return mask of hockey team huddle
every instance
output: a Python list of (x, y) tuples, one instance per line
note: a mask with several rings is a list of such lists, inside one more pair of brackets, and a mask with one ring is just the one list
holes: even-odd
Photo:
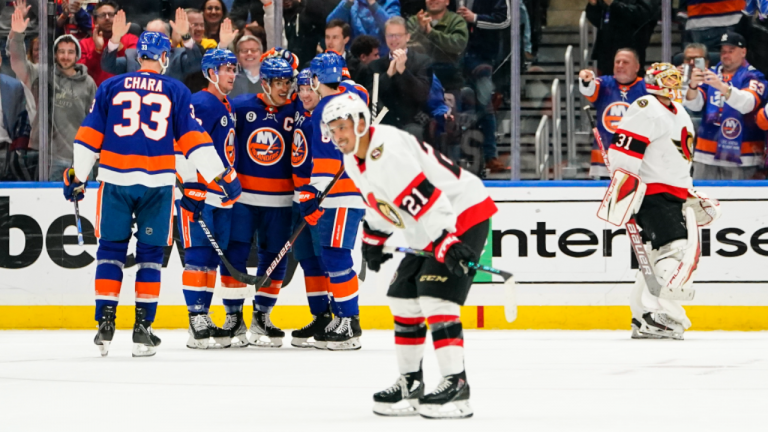
[[(409, 247), (429, 254), (405, 256), (387, 292), (395, 324), (395, 348), (400, 376), (394, 385), (374, 395), (374, 413), (387, 416), (420, 415), (429, 418), (462, 418), (472, 416), (464, 359), (460, 307), (465, 303), (475, 273), (471, 266), (482, 254), (496, 206), (480, 180), (422, 141), (396, 127), (374, 124), (367, 90), (348, 79), (344, 57), (331, 51), (319, 54), (300, 72), (296, 55), (276, 47), (262, 57), (260, 76), (264, 93), (227, 98), (237, 74), (237, 59), (229, 50), (213, 49), (205, 53), (201, 66), (209, 87), (193, 95), (178, 81), (164, 75), (172, 45), (164, 34), (144, 31), (136, 45), (142, 69), (106, 80), (98, 89), (93, 105), (75, 138), (73, 166), (64, 172), (64, 196), (75, 203), (83, 198), (88, 175), (99, 160), (95, 231), (99, 240), (95, 281), (97, 333), (94, 342), (106, 357), (115, 332), (115, 320), (130, 238), (136, 236), (135, 322), (133, 332), (133, 357), (153, 356), (162, 341), (152, 331), (159, 296), (164, 247), (172, 242), (175, 209), (184, 248), (183, 294), (189, 311), (189, 348), (280, 347), (285, 334), (269, 319), (287, 270), (286, 248), (291, 248), (303, 271), (312, 322), (292, 333), (292, 346), (336, 351), (361, 349), (357, 278), (351, 254), (361, 222), (363, 260), (373, 272), (392, 256), (383, 245), (400, 228)], [(639, 225), (648, 243), (651, 280), (639, 273), (631, 299), (633, 338), (680, 338), (691, 324), (679, 302), (692, 296), (691, 285), (699, 254), (697, 225), (710, 223), (719, 216), (719, 203), (693, 191), (690, 170), (694, 127), (684, 109), (671, 96), (682, 88), (681, 73), (669, 64), (655, 64), (645, 79), (650, 94), (633, 102), (606, 152), (614, 178), (598, 215), (615, 225)], [(428, 323), (443, 381), (426, 395), (421, 364)], [(209, 313), (218, 272), (226, 319), (221, 329), (212, 322)], [(247, 262), (254, 241), (258, 248), (257, 292), (248, 286)], [(252, 295), (253, 315), (248, 327), (243, 316), (243, 302)], [(180, 200), (173, 198), (176, 187), (183, 193)]]

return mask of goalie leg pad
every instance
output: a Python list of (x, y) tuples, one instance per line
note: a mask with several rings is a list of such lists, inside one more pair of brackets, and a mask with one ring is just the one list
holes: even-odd
[(628, 172), (623, 170), (618, 170), (613, 173), (611, 182), (597, 213), (598, 218), (617, 226), (623, 226), (639, 209), (642, 203), (646, 190), (646, 186), (637, 175)]
[(698, 264), (698, 260), (701, 253), (695, 214), (693, 209), (685, 208), (686, 219), (687, 239), (675, 240), (661, 247), (657, 251), (653, 251), (654, 270), (657, 278), (662, 287), (659, 298), (673, 300), (692, 300), (695, 292), (692, 288), (693, 276)]

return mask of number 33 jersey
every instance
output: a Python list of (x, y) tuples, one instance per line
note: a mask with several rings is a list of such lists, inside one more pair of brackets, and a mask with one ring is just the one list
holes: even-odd
[(694, 128), (691, 119), (681, 104), (673, 101), (671, 106), (664, 105), (653, 94), (640, 98), (631, 104), (613, 136), (608, 153), (610, 169), (614, 171), (621, 169), (638, 175), (647, 186), (646, 195), (669, 193), (684, 199), (688, 196), (687, 190), (693, 187), (691, 175), (691, 164), (695, 139)]
[(353, 155), (345, 155), (345, 165), (346, 171), (364, 197), (367, 207), (365, 219), (372, 228), (388, 233), (402, 228), (409, 247), (431, 250), (433, 240), (438, 239), (444, 230), (460, 235), (473, 226), (490, 218), (498, 209), (479, 178), (455, 165), (451, 160), (433, 149), (429, 144), (421, 143), (413, 136), (392, 126), (379, 125), (371, 129), (371, 139), (365, 161)]
[(80, 179), (86, 179), (97, 158), (100, 159), (98, 180), (121, 186), (141, 185), (155, 187), (174, 185), (176, 177), (175, 148), (179, 150), (209, 182), (224, 171), (224, 167), (217, 155), (209, 136), (191, 115), (191, 92), (177, 80), (149, 71), (137, 71), (110, 78), (98, 88), (91, 110), (79, 129), (74, 141), (74, 165), (76, 176)]

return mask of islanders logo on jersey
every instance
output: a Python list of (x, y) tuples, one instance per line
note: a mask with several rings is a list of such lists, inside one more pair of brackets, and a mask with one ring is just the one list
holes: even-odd
[(302, 130), (297, 128), (294, 132), (293, 139), (291, 157), (291, 162), (293, 167), (298, 167), (302, 165), (306, 159), (308, 154), (307, 141), (304, 134)]
[(249, 136), (247, 148), (250, 158), (258, 164), (268, 166), (276, 164), (282, 157), (285, 150), (285, 144), (283, 138), (279, 132), (271, 128), (264, 127), (256, 130)]
[[(230, 165), (230, 166), (234, 166), (235, 162), (235, 147), (236, 143), (235, 138), (235, 132), (231, 128), (225, 140), (224, 147), (224, 153), (226, 158)], [(226, 119), (226, 117), (222, 117), (222, 119)]]
[(629, 104), (625, 102), (614, 102), (606, 107), (603, 113), (602, 122), (605, 130), (611, 133), (615, 133), (629, 106)]
[(730, 117), (722, 122), (721, 128), (721, 132), (724, 137), (731, 140), (734, 140), (738, 138), (742, 131), (742, 126), (740, 121), (732, 117)]

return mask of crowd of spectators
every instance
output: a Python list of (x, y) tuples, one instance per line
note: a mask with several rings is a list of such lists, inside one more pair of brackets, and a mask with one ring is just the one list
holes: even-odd
[[(97, 3), (80, 0), (55, 0), (54, 36), (48, 53), (40, 53), (37, 1), (21, 0), (0, 4), (0, 96), (3, 122), (0, 126), (0, 180), (36, 180), (40, 147), (38, 97), (40, 81), (48, 83), (48, 159), (52, 181), (71, 158), (73, 138), (97, 87), (110, 77), (139, 69), (136, 52), (137, 36), (144, 30), (160, 31), (171, 37), (173, 48), (166, 74), (182, 81), (195, 93), (208, 85), (199, 68), (203, 53), (215, 47), (230, 48), (238, 58), (239, 70), (232, 95), (262, 93), (259, 71), (261, 55), (272, 47), (283, 46), (298, 55), (301, 69), (309, 66), (312, 57), (325, 50), (335, 50), (345, 58), (351, 78), (372, 92), (378, 79), (380, 106), (389, 107), (383, 123), (395, 125), (432, 142), (457, 162), (463, 159), (462, 133), (475, 129), (474, 145), (482, 155), (482, 171), (505, 172), (509, 163), (498, 158), (496, 112), (506, 90), (503, 64), (509, 59), (510, 0), (282, 0), (283, 25), (275, 29), (275, 4), (270, 0), (107, 0)], [(692, 72), (685, 104), (714, 133), (698, 135), (697, 152), (714, 155), (696, 158), (699, 175), (721, 178), (751, 178), (763, 172), (765, 137), (757, 112), (765, 105), (763, 67), (768, 59), (752, 46), (752, 38), (759, 40), (768, 0), (677, 0), (675, 19), (681, 27), (681, 51), (674, 60), (694, 71), (694, 59), (703, 57), (710, 71)], [(661, 12), (661, 0), (585, 0), (588, 20), (598, 29), (593, 55), (598, 67), (594, 74), (583, 74), (579, 90), (592, 101), (614, 111), (598, 110), (608, 132), (621, 117), (621, 108), (632, 102), (630, 92), (644, 72), (646, 51)], [(523, 61), (535, 62), (548, 1), (522, 0), (520, 6)], [(740, 153), (736, 158), (735, 145), (715, 133), (713, 111), (730, 113), (745, 125), (750, 137), (739, 137)], [(738, 174), (707, 171), (698, 164), (747, 167)], [(52, 66), (49, 79), (41, 78), (37, 65), (41, 55), (49, 56)], [(761, 87), (743, 78), (743, 69), (756, 69)], [(744, 38), (743, 47), (722, 43), (723, 34)], [(597, 150), (593, 159), (593, 176), (605, 176)], [(705, 92), (721, 102), (716, 111)], [(616, 91), (603, 84), (609, 76)]]

